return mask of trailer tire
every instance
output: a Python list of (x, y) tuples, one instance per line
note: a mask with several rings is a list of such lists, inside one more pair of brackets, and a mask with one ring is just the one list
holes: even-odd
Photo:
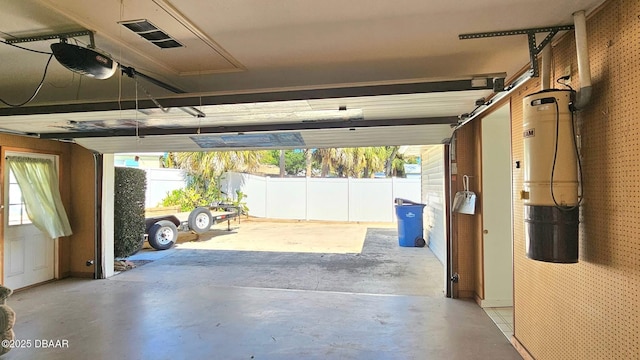
[(208, 208), (202, 207), (198, 207), (189, 213), (188, 221), (188, 225), (189, 229), (193, 231), (197, 234), (202, 234), (208, 231), (212, 225), (212, 217), (211, 213)]
[(178, 236), (178, 231), (176, 226), (173, 222), (166, 220), (161, 220), (152, 225), (149, 231), (148, 238), (149, 243), (154, 249), (159, 250), (165, 250), (170, 248), (174, 245), (177, 240)]

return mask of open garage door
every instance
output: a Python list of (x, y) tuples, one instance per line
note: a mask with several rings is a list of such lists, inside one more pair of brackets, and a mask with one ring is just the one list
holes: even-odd
[[(0, 109), (2, 120), (1, 130), (43, 138), (75, 142), (89, 149), (102, 153), (176, 151), (201, 151), (255, 149), (278, 149), (440, 144), (448, 142), (455, 126), (459, 121), (460, 109), (472, 109), (477, 100), (486, 98), (493, 93), (494, 78), (483, 78), (479, 85), (473, 80), (416, 83), (367, 87), (341, 88), (313, 91), (258, 93), (232, 96), (222, 95), (206, 95), (190, 98), (169, 98), (161, 100), (164, 109), (147, 100), (143, 101), (57, 106), (42, 106)], [(183, 104), (201, 104), (194, 106), (202, 115), (194, 116), (181, 110)]]

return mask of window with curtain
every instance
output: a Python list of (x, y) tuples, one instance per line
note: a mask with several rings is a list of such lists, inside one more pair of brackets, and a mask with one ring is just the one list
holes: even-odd
[(58, 176), (55, 164), (51, 159), (17, 156), (7, 156), (7, 162), (19, 187), (22, 199), (19, 203), (24, 203), (24, 208), (30, 221), (39, 229), (53, 238), (71, 235), (72, 231), (60, 196)]
[(13, 172), (9, 168), (8, 211), (8, 226), (17, 225), (24, 225), (32, 223), (27, 214), (25, 205), (21, 190)]

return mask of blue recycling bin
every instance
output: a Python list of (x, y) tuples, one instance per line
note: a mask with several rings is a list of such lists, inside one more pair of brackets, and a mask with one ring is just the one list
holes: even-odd
[(423, 212), (425, 204), (401, 202), (400, 201), (395, 205), (398, 227), (398, 238), (400, 246), (405, 247), (425, 246), (425, 242), (423, 238)]

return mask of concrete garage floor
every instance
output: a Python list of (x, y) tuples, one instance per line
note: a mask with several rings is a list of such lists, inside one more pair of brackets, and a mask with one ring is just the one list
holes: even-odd
[[(397, 247), (397, 234), (394, 228), (369, 228), (365, 225), (354, 224), (331, 241), (358, 244), (359, 228), (367, 232), (361, 253), (285, 252), (189, 249), (188, 247), (216, 248), (241, 234), (259, 240), (259, 231), (266, 235), (264, 225), (283, 230), (283, 224), (243, 223), (237, 234), (220, 235), (216, 230), (207, 235), (216, 235), (210, 240), (181, 245), (176, 249), (153, 253), (157, 260), (104, 281), (68, 279), (15, 293), (8, 301), (17, 314), (16, 339), (68, 340), (69, 348), (46, 348), (14, 349), (2, 359), (379, 359), (521, 359), (492, 321), (473, 301), (444, 299), (442, 266), (428, 249)], [(315, 242), (327, 241), (330, 225), (303, 223), (295, 231), (315, 234)], [(300, 235), (289, 238), (281, 231), (273, 231), (275, 242), (302, 241)], [(269, 242), (268, 236), (261, 241)]]

